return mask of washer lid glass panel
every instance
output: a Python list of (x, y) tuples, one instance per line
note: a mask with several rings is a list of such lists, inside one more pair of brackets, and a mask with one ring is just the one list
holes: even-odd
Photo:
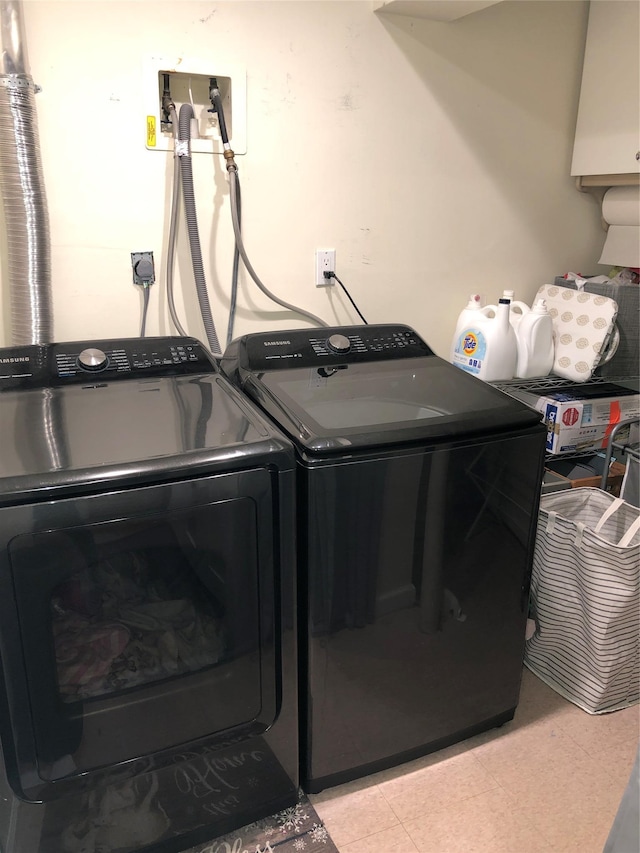
[(263, 406), (306, 448), (312, 451), (339, 450), (349, 446), (371, 446), (411, 440), (433, 440), (538, 423), (539, 415), (496, 389), (470, 376), (436, 356), (431, 356), (397, 360), (280, 370), (258, 374), (254, 388)]

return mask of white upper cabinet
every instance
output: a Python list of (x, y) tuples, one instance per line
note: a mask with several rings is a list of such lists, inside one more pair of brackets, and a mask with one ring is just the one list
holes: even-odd
[(591, 0), (587, 37), (571, 174), (575, 176), (613, 176), (632, 175), (630, 182), (635, 182), (640, 169), (640, 67), (639, 59), (640, 4), (635, 0)]

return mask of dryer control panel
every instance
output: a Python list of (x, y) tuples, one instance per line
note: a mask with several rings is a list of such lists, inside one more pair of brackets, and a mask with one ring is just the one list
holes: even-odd
[(237, 360), (241, 368), (254, 372), (258, 372), (296, 367), (307, 367), (325, 364), (330, 365), (394, 360), (433, 355), (432, 351), (412, 328), (402, 325), (370, 325), (284, 331), (271, 333), (248, 335), (232, 343), (223, 357), (223, 366), (228, 359)]
[(69, 384), (93, 384), (109, 382), (113, 380), (216, 372), (216, 367), (204, 348), (197, 339), (186, 337), (151, 337), (146, 338), (114, 339), (45, 344), (0, 348), (0, 389), (56, 387)]

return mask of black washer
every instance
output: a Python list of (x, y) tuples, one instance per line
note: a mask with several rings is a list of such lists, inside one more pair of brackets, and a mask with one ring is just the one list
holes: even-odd
[[(381, 325), (309, 330), (296, 330), (244, 337), (232, 343), (222, 359), (223, 370), (291, 437), (297, 456), (299, 550), (302, 780), (306, 790), (314, 792), (429, 752), (511, 719), (518, 703), (530, 574), (546, 434), (538, 413), (436, 356), (414, 330), (405, 326)], [(338, 353), (323, 344), (338, 336), (350, 342), (349, 351)]]

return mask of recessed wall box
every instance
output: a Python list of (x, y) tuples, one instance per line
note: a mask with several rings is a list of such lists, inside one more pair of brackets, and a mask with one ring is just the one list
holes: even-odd
[(190, 102), (193, 106), (199, 137), (191, 140), (191, 153), (222, 153), (223, 147), (216, 114), (210, 111), (212, 106), (209, 96), (210, 79), (216, 78), (222, 99), (231, 147), (236, 155), (246, 154), (247, 148), (246, 93), (246, 70), (243, 66), (223, 64), (219, 65), (215, 62), (177, 57), (170, 58), (152, 57), (144, 62), (144, 99), (146, 138), (146, 146), (148, 150), (167, 151), (174, 149), (174, 129), (166, 124), (162, 104), (165, 74), (169, 75), (170, 93), (178, 115), (182, 104)]

